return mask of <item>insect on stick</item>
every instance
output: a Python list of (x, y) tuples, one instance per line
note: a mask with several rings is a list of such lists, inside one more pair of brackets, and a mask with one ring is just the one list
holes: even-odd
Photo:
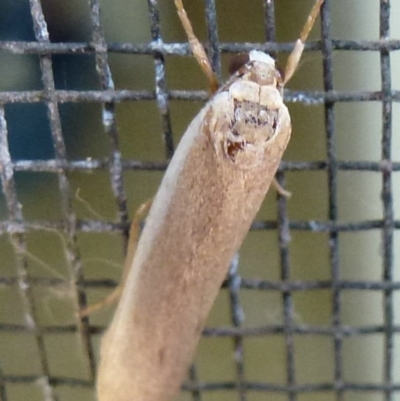
[[(283, 87), (296, 70), (307, 38), (324, 0), (317, 0), (295, 46), (282, 77), (271, 57), (259, 51), (250, 51), (246, 62), (211, 98), (190, 124), (182, 138), (169, 165), (152, 205), (134, 256), (127, 259), (129, 272), (124, 282), (121, 298), (112, 322), (102, 341), (97, 385), (98, 401), (168, 401), (177, 395), (192, 358), (206, 320), (229, 266), (230, 261), (242, 243), (273, 179), (291, 134), (291, 124), (289, 112), (282, 99)], [(209, 78), (213, 90), (217, 82), (203, 47), (195, 36), (181, 0), (174, 1), (194, 54)]]

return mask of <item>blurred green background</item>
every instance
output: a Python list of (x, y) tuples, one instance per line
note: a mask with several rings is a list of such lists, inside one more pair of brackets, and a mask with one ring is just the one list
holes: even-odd
[[(75, 325), (76, 304), (71, 268), (65, 254), (64, 234), (54, 229), (27, 233), (29, 273), (32, 277), (64, 278), (66, 284), (51, 288), (41, 285), (33, 286), (40, 326)], [(378, 161), (380, 157), (381, 125), (381, 105), (378, 101), (335, 104), (336, 147), (338, 160)], [(160, 117), (155, 100), (117, 103), (117, 121), (123, 159), (166, 162)], [(101, 105), (97, 103), (60, 104), (63, 133), (69, 160), (108, 158), (109, 142), (101, 123)], [(11, 154), (15, 160), (50, 159), (54, 157), (45, 106), (41, 104), (7, 104), (6, 108)], [(380, 198), (381, 174), (373, 172), (339, 171), (338, 180), (339, 220), (344, 223), (383, 218)], [(381, 234), (379, 230), (339, 234), (340, 279), (380, 281), (382, 277)], [(151, 39), (147, 2), (143, 0), (101, 0), (103, 26), (107, 43), (148, 43)], [(74, 210), (78, 219), (117, 221), (117, 210), (107, 169), (90, 172), (71, 172), (69, 177), (74, 196)], [(328, 217), (328, 183), (325, 171), (285, 173), (286, 187), (294, 194), (286, 204), (290, 221), (326, 221)], [(296, 103), (289, 104), (293, 125), (293, 135), (284, 159), (288, 161), (317, 161), (326, 159), (323, 105), (312, 106)], [(56, 174), (19, 172), (16, 176), (18, 196), (23, 208), (24, 219), (29, 222), (59, 221), (63, 218)], [(287, 383), (285, 337), (277, 334), (244, 338), (245, 380), (281, 384)], [(262, 0), (216, 0), (220, 42), (263, 42), (265, 38)], [(342, 355), (343, 381), (382, 384), (384, 334), (344, 337)], [(120, 278), (125, 243), (121, 235), (78, 232), (78, 243), (86, 279)], [(326, 233), (292, 231), (290, 244), (291, 280), (330, 280), (329, 238)], [(333, 339), (329, 336), (294, 335), (295, 378), (298, 384), (332, 383), (334, 379)], [(340, 39), (379, 39), (379, 0), (331, 0), (333, 37)], [(333, 57), (335, 91), (380, 90), (379, 52), (336, 51)], [(88, 3), (80, 1), (42, 0), (52, 42), (87, 42), (92, 39)], [(241, 250), (239, 274), (243, 277), (279, 281), (281, 276), (277, 231), (254, 231), (249, 234)], [(232, 338), (202, 338), (196, 357), (197, 374), (200, 382), (236, 381), (237, 376)], [(86, 380), (90, 377), (78, 334), (45, 334), (45, 343), (51, 375)], [(5, 376), (40, 375), (40, 364), (33, 334), (0, 331), (0, 369)], [(154, 86), (154, 64), (152, 56), (109, 53), (109, 62), (116, 89), (152, 90)], [(341, 294), (341, 321), (343, 325), (362, 327), (383, 324), (383, 298), (381, 292), (348, 290)], [(93, 55), (57, 55), (52, 58), (57, 89), (99, 89)], [(39, 58), (34, 55), (17, 55), (1, 51), (0, 91), (41, 89)], [(282, 294), (276, 292), (242, 290), (239, 295), (245, 316), (244, 327), (283, 324)], [(332, 289), (293, 292), (294, 324), (328, 327), (332, 325)], [(0, 40), (34, 40), (28, 0), (2, 0), (0, 4)], [(168, 90), (183, 89), (207, 90), (207, 82), (192, 57), (165, 56)], [(295, 40), (314, 1), (276, 0), (277, 41), (286, 42)], [(162, 177), (162, 172), (125, 171), (123, 179), (131, 217), (140, 204), (154, 195)], [(322, 58), (319, 52), (307, 52), (289, 87), (296, 90), (322, 90)], [(24, 311), (18, 286), (0, 286), (0, 325), (24, 324)], [(175, 145), (201, 106), (202, 102), (169, 100)], [(186, 38), (176, 15), (172, 0), (159, 0), (161, 31), (164, 42), (185, 42)], [(43, 400), (40, 382), (6, 383), (8, 401)], [(0, 277), (16, 277), (14, 244), (8, 234), (0, 235)], [(208, 322), (211, 327), (232, 325), (228, 291), (222, 289)], [(204, 1), (193, 0), (184, 2), (197, 35), (205, 41)], [(85, 387), (58, 386), (55, 393), (60, 401), (96, 399), (92, 389)], [(258, 216), (257, 220), (277, 220), (276, 194), (269, 193)], [(238, 396), (233, 390), (203, 392), (202, 401), (228, 401)], [(342, 400), (384, 400), (381, 392), (346, 392)], [(248, 391), (247, 401), (289, 399), (286, 394)], [(298, 401), (335, 400), (335, 391), (298, 395)], [(90, 317), (91, 324), (107, 326), (114, 308), (108, 308)], [(88, 289), (89, 303), (102, 299), (109, 290)], [(4, 198), (0, 193), (0, 221), (9, 219)], [(393, 137), (393, 159), (399, 161), (399, 135)], [(392, 1), (393, 22), (399, 17), (400, 5)], [(399, 128), (398, 107), (394, 104), (394, 132)], [(398, 53), (391, 59), (393, 72), (400, 64)], [(394, 175), (394, 196), (399, 192), (398, 177)], [(229, 57), (222, 55), (224, 77)], [(98, 352), (99, 338), (92, 336), (94, 349)], [(393, 26), (392, 36), (399, 38), (399, 26)], [(193, 399), (190, 393), (182, 393), (181, 401)], [(398, 88), (399, 78), (393, 73), (393, 88)], [(397, 362), (394, 380), (400, 379)], [(311, 36), (319, 38), (318, 25)], [(278, 58), (284, 66), (285, 54)]]

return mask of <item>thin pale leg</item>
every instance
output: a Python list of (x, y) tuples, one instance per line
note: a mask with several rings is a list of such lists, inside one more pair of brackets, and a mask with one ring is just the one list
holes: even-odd
[(183, 27), (188, 38), (189, 43), (194, 56), (208, 79), (210, 84), (210, 89), (211, 93), (215, 93), (218, 88), (218, 83), (216, 75), (213, 71), (205, 50), (203, 46), (197, 38), (194, 33), (192, 25), (188, 17), (183, 5), (182, 0), (174, 0), (178, 15), (181, 21)]
[[(289, 56), (285, 67), (284, 78), (284, 85), (290, 80), (296, 70), (298, 66), (304, 49), (304, 45), (311, 31), (320, 12), (320, 9), (325, 0), (316, 0), (307, 19), (306, 23), (305, 23), (293, 50)], [(291, 193), (283, 188), (278, 182), (275, 177), (272, 184), (280, 195), (289, 198), (291, 197)]]
[(285, 67), (284, 78), (284, 85), (290, 80), (297, 68), (303, 52), (304, 48), (304, 44), (307, 39), (312, 28), (319, 14), (321, 7), (325, 0), (316, 0), (313, 7), (303, 28), (293, 50), (289, 56)]
[(129, 238), (126, 257), (123, 268), (123, 272), (121, 282), (114, 290), (112, 293), (102, 300), (79, 311), (79, 317), (82, 318), (87, 316), (119, 300), (127, 278), (129, 271), (131, 267), (136, 250), (140, 231), (140, 223), (144, 215), (148, 212), (153, 200), (149, 200), (141, 205), (135, 213), (135, 215), (130, 227)]
[(292, 195), (292, 193), (291, 192), (284, 189), (279, 183), (275, 177), (272, 182), (272, 184), (277, 192), (282, 196), (286, 198), (290, 198)]

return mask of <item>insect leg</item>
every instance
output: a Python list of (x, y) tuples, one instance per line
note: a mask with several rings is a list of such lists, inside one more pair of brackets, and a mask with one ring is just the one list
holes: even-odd
[(128, 274), (133, 261), (136, 250), (140, 232), (140, 224), (143, 217), (148, 211), (153, 201), (149, 200), (141, 205), (136, 212), (131, 224), (130, 228), (127, 252), (124, 264), (121, 282), (114, 290), (112, 293), (102, 300), (79, 311), (79, 317), (82, 318), (87, 316), (117, 301), (120, 297)]
[(285, 67), (284, 78), (284, 85), (290, 80), (297, 68), (303, 52), (304, 48), (304, 44), (307, 39), (312, 28), (319, 14), (321, 7), (325, 0), (316, 0), (312, 9), (302, 30), (293, 50), (289, 56)]
[(185, 10), (183, 5), (182, 0), (174, 0), (178, 15), (188, 38), (189, 43), (194, 56), (209, 81), (210, 85), (210, 89), (211, 93), (215, 93), (218, 88), (218, 83), (216, 75), (213, 71), (205, 50), (203, 46), (197, 38), (194, 33), (193, 28)]
[(283, 188), (279, 183), (276, 178), (274, 178), (271, 184), (272, 184), (276, 191), (282, 196), (286, 198), (290, 198), (292, 195), (292, 193)]

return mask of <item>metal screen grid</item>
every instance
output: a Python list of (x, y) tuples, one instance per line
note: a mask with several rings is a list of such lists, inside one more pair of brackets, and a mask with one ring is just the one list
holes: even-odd
[[(212, 390), (236, 389), (242, 401), (247, 399), (247, 390), (283, 393), (291, 400), (297, 400), (300, 394), (334, 390), (337, 400), (342, 400), (346, 391), (382, 391), (386, 400), (393, 400), (396, 391), (400, 391), (400, 384), (393, 381), (394, 362), (393, 358), (394, 334), (400, 332), (400, 327), (394, 325), (393, 291), (400, 289), (400, 283), (393, 280), (393, 232), (400, 227), (400, 222), (394, 219), (392, 192), (392, 173), (400, 170), (400, 162), (391, 162), (392, 102), (400, 100), (400, 92), (391, 89), (390, 51), (400, 50), (400, 40), (389, 40), (390, 3), (386, 0), (380, 0), (380, 39), (375, 41), (333, 40), (330, 33), (330, 0), (326, 0), (321, 13), (322, 41), (306, 43), (306, 50), (321, 50), (323, 58), (324, 92), (285, 91), (285, 100), (289, 102), (324, 103), (327, 157), (324, 161), (304, 162), (282, 162), (277, 178), (283, 183), (285, 171), (321, 170), (327, 172), (329, 184), (329, 221), (289, 221), (287, 211), (287, 199), (278, 198), (278, 221), (255, 222), (252, 228), (256, 230), (278, 229), (281, 264), (281, 282), (241, 278), (238, 273), (238, 258), (233, 261), (225, 285), (230, 295), (232, 328), (205, 328), (204, 336), (228, 336), (234, 340), (237, 381), (205, 383), (198, 379), (195, 366), (189, 372), (190, 381), (183, 386), (191, 392), (194, 400), (200, 401), (204, 392)], [(106, 43), (102, 27), (99, 0), (91, 0), (92, 43), (51, 43), (41, 5), (40, 0), (30, 0), (36, 42), (0, 42), (0, 50), (15, 54), (39, 54), (43, 90), (0, 93), (0, 155), (2, 187), (8, 210), (8, 220), (0, 222), (0, 235), (11, 235), (17, 245), (16, 278), (0, 277), (0, 284), (4, 286), (18, 286), (25, 306), (25, 325), (9, 325), (0, 323), (0, 331), (16, 332), (27, 331), (35, 335), (42, 373), (39, 377), (3, 375), (0, 364), (0, 401), (8, 400), (6, 384), (39, 381), (45, 400), (56, 400), (54, 388), (60, 385), (81, 386), (93, 386), (96, 368), (91, 336), (103, 331), (104, 327), (92, 326), (86, 318), (77, 326), (40, 327), (37, 322), (34, 297), (30, 285), (38, 283), (49, 286), (58, 285), (59, 279), (29, 278), (29, 262), (25, 253), (27, 232), (47, 228), (60, 230), (66, 235), (66, 251), (73, 274), (79, 307), (87, 305), (85, 289), (91, 287), (111, 287), (117, 284), (109, 280), (85, 280), (77, 240), (77, 232), (119, 231), (126, 234), (129, 226), (126, 196), (122, 179), (123, 172), (129, 170), (163, 170), (167, 164), (133, 160), (123, 160), (118, 142), (115, 107), (116, 102), (156, 99), (164, 134), (166, 159), (172, 156), (174, 147), (168, 103), (170, 99), (191, 100), (206, 100), (206, 91), (169, 91), (166, 86), (164, 54), (189, 55), (188, 44), (163, 43), (161, 33), (157, 0), (148, 0), (152, 42), (144, 45)], [(337, 160), (335, 148), (335, 102), (372, 101), (382, 102), (382, 162), (346, 162)], [(107, 160), (68, 160), (62, 132), (58, 104), (66, 102), (82, 102), (87, 101), (103, 103), (103, 127), (110, 139), (110, 153)], [(54, 160), (11, 160), (8, 144), (7, 124), (4, 113), (4, 104), (44, 102), (46, 106), (56, 155)], [(382, 200), (384, 215), (382, 220), (342, 223), (338, 222), (337, 176), (339, 170), (373, 171), (382, 173)], [(338, 235), (342, 232), (367, 230), (378, 229), (382, 231), (384, 274), (381, 282), (342, 281), (339, 274)], [(72, 195), (68, 175), (71, 171), (90, 171), (96, 169), (109, 169), (113, 193), (118, 206), (119, 218), (117, 223), (77, 220), (72, 207)], [(14, 173), (19, 171), (49, 172), (57, 175), (64, 219), (58, 222), (25, 223), (15, 184)], [(243, 341), (248, 336), (273, 334), (283, 334), (286, 342), (287, 383), (282, 385), (245, 381)], [(330, 260), (332, 280), (292, 282), (289, 248), (290, 229), (329, 233)], [(343, 377), (343, 337), (383, 332), (385, 338), (384, 355), (384, 377), (379, 384), (365, 384), (346, 382)], [(380, 55), (381, 77), (382, 86), (379, 92), (336, 92), (333, 86), (332, 54), (334, 50), (377, 51)], [(319, 384), (297, 384), (294, 356), (294, 334), (330, 336), (334, 342), (334, 382)], [(52, 376), (43, 339), (47, 333), (77, 332), (81, 334), (90, 371), (90, 380), (78, 380)], [(264, 0), (267, 44), (219, 43), (215, 0), (205, 0), (205, 15), (207, 23), (210, 58), (215, 71), (220, 75), (221, 69), (220, 54), (247, 51), (255, 47), (269, 52), (290, 51), (294, 43), (275, 44), (274, 1)], [(101, 90), (79, 91), (56, 90), (52, 68), (52, 54), (78, 54), (94, 53)], [(109, 52), (124, 54), (146, 54), (154, 56), (155, 91), (115, 90), (108, 60)], [(384, 324), (366, 327), (344, 327), (341, 322), (341, 292), (349, 289), (382, 291), (384, 295)], [(276, 291), (282, 294), (284, 309), (284, 323), (280, 325), (246, 328), (241, 327), (243, 316), (239, 295), (241, 289)], [(297, 324), (293, 318), (293, 292), (315, 289), (333, 289), (332, 326), (325, 328)]]

